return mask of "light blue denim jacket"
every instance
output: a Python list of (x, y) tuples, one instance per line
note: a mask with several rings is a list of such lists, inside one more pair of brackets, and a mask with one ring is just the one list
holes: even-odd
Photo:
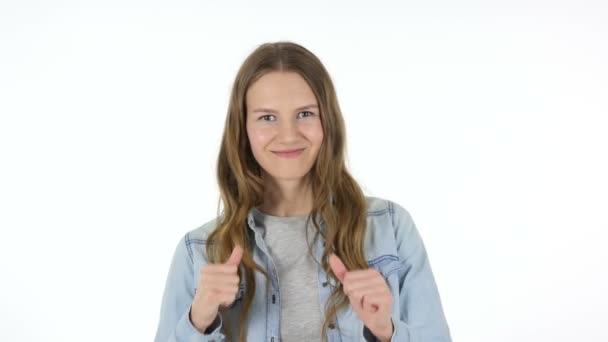
[[(394, 330), (391, 342), (451, 342), (450, 331), (443, 310), (438, 290), (423, 242), (409, 212), (397, 203), (377, 197), (365, 196), (368, 206), (365, 251), (369, 267), (375, 268), (384, 276), (393, 296), (392, 318)], [(176, 247), (167, 278), (161, 304), (159, 322), (154, 342), (193, 342), (228, 341), (221, 330), (223, 323), (220, 315), (216, 320), (204, 334), (194, 328), (189, 318), (190, 307), (199, 281), (201, 267), (207, 263), (205, 256), (205, 245), (207, 237), (216, 225), (216, 218), (188, 232)], [(249, 315), (247, 341), (280, 342), (280, 295), (276, 268), (264, 242), (264, 229), (249, 211), (248, 226), (255, 237), (254, 260), (268, 271), (271, 277), (271, 286), (266, 294), (266, 278), (259, 272), (255, 272), (256, 291)], [(377, 341), (349, 305), (346, 310), (339, 311), (336, 318), (337, 328), (327, 329), (329, 342), (364, 341)], [(322, 309), (329, 296), (336, 283), (318, 266), (318, 290)], [(231, 337), (239, 337), (236, 324), (242, 301), (244, 284), (241, 278), (240, 290), (229, 310)], [(321, 260), (323, 249), (322, 239), (317, 239), (313, 250), (317, 260)], [(324, 229), (323, 220), (320, 227)]]

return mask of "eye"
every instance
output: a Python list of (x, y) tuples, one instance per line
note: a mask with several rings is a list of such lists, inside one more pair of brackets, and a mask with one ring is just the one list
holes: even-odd
[(311, 114), (306, 117), (313, 116), (314, 116), (314, 113), (309, 111), (302, 111), (304, 112), (300, 112), (300, 114), (303, 113), (308, 113)]
[(265, 120), (262, 118), (274, 116), (272, 115), (264, 115), (262, 116), (261, 116), (257, 119), (260, 120), (264, 121), (268, 121), (270, 120)]

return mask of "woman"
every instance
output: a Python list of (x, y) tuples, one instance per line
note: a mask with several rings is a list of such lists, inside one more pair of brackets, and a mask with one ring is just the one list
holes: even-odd
[(217, 175), (224, 208), (221, 215), (186, 234), (176, 247), (165, 286), (155, 341), (361, 341), (452, 341), (423, 242), (409, 213), (398, 204), (381, 198), (365, 196), (345, 167), (345, 127), (334, 88), (328, 73), (318, 58), (302, 46), (288, 41), (262, 44), (247, 57), (237, 74), (232, 91), (217, 166)]

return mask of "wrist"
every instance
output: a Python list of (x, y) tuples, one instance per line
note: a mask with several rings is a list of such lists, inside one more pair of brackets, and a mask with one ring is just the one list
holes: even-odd
[(391, 341), (394, 330), (394, 326), (391, 319), (390, 324), (384, 329), (377, 334), (376, 337), (382, 342), (389, 342)]
[(190, 310), (189, 317), (189, 319), (193, 327), (201, 333), (202, 333), (205, 331), (206, 327), (200, 323), (192, 319), (192, 315)]
[[(200, 332), (200, 333), (204, 333), (212, 322), (206, 322), (196, 318), (193, 318), (192, 312), (192, 308), (190, 308), (189, 313), (189, 319), (194, 328)], [(198, 316), (193, 316), (196, 317)]]

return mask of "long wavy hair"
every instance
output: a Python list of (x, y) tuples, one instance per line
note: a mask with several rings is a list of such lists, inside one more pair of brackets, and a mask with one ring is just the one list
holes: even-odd
[[(227, 260), (234, 246), (238, 244), (243, 247), (244, 252), (238, 273), (245, 284), (240, 315), (238, 321), (239, 341), (246, 341), (248, 315), (256, 288), (254, 272), (259, 271), (267, 278), (267, 287), (271, 280), (266, 270), (253, 260), (254, 239), (249, 235), (247, 221), (249, 210), (263, 203), (264, 185), (260, 166), (254, 158), (246, 131), (246, 93), (251, 84), (268, 72), (275, 71), (296, 72), (307, 81), (317, 99), (324, 137), (316, 160), (308, 174), (313, 194), (313, 207), (307, 218), (307, 225), (312, 220), (316, 238), (322, 237), (324, 248), (321, 261), (315, 259), (336, 284), (325, 306), (325, 317), (322, 327), (322, 339), (327, 342), (327, 328), (331, 325), (336, 326), (335, 317), (338, 311), (347, 307), (349, 303), (336, 276), (331, 270), (328, 260), (331, 253), (338, 255), (349, 270), (367, 268), (364, 247), (367, 210), (365, 196), (360, 187), (346, 169), (345, 160), (346, 139), (345, 126), (333, 84), (327, 71), (319, 59), (311, 52), (302, 46), (287, 40), (260, 44), (245, 60), (239, 69), (233, 84), (217, 164), (217, 177), (223, 210), (220, 216), (218, 200), (218, 224), (208, 238), (206, 249), (207, 259), (212, 263), (222, 263)], [(223, 318), (225, 334), (230, 341), (227, 314), (228, 308), (221, 307), (220, 312)], [(325, 229), (321, 229), (318, 217), (325, 225)], [(311, 244), (308, 251), (314, 259)]]

